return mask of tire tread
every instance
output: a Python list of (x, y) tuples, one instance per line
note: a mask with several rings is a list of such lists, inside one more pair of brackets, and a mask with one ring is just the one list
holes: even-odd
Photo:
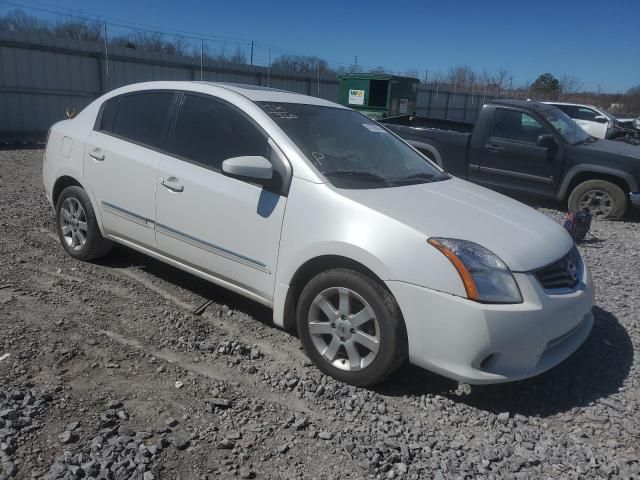
[(584, 181), (575, 186), (571, 192), (568, 199), (568, 209), (575, 211), (580, 210), (579, 201), (581, 196), (588, 191), (594, 189), (604, 190), (609, 193), (614, 202), (614, 206), (610, 214), (599, 218), (616, 219), (622, 218), (626, 213), (628, 206), (628, 201), (624, 191), (617, 185), (607, 180), (595, 179)]

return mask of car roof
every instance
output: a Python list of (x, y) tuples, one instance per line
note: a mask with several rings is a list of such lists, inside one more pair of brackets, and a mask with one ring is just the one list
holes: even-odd
[(546, 101), (542, 103), (544, 103), (554, 105), (566, 105), (570, 106), (587, 107), (596, 109), (600, 108), (593, 105), (581, 103), (562, 102)]
[(156, 89), (169, 89), (191, 91), (195, 91), (215, 95), (217, 90), (221, 88), (238, 94), (254, 102), (272, 102), (293, 103), (324, 106), (339, 108), (347, 108), (338, 104), (321, 98), (283, 90), (256, 85), (219, 82), (185, 81), (154, 81), (131, 84), (120, 88), (112, 93), (124, 93)]
[(492, 104), (508, 106), (517, 107), (525, 109), (538, 110), (547, 110), (555, 107), (551, 105), (535, 101), (526, 100), (506, 99), (498, 99), (488, 102)]

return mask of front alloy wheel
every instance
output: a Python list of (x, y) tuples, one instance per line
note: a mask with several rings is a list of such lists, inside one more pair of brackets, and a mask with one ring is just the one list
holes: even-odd
[(404, 322), (398, 305), (384, 283), (361, 272), (343, 268), (336, 268), (319, 273), (309, 281), (300, 294), (297, 307), (296, 319), (299, 336), (306, 354), (322, 372), (346, 383), (359, 386), (373, 385), (380, 382), (400, 366), (407, 357), (407, 337)]
[(316, 349), (324, 359), (336, 368), (348, 371), (359, 371), (369, 366), (375, 359), (378, 353), (380, 345), (380, 329), (377, 318), (371, 306), (359, 295), (353, 290), (343, 287), (333, 287), (320, 292), (313, 301), (308, 316), (308, 326), (313, 344)]

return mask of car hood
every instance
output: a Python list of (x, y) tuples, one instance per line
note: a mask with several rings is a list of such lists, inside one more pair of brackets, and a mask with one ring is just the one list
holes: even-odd
[(635, 159), (640, 161), (640, 148), (625, 142), (608, 140), (600, 140), (586, 144), (578, 145), (577, 148), (581, 149), (601, 152), (606, 153), (612, 156), (623, 156)]
[(508, 197), (465, 181), (454, 178), (450, 180), (394, 188), (341, 190), (341, 194), (367, 207), (375, 210), (424, 234), (425, 240), (430, 237), (445, 237), (469, 240), (483, 246), (498, 255), (513, 271), (525, 272), (547, 265), (559, 259), (571, 249), (573, 241), (561, 225), (538, 211)]

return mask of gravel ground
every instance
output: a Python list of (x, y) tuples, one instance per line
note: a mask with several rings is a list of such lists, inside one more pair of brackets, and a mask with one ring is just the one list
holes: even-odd
[[(638, 217), (625, 222), (596, 222), (592, 230), (599, 240), (580, 247), (597, 285), (594, 331), (579, 351), (555, 369), (531, 380), (492, 386), (471, 386), (457, 383), (407, 365), (383, 385), (371, 390), (345, 386), (321, 374), (306, 359), (295, 337), (272, 326), (267, 309), (130, 250), (116, 247), (110, 256), (97, 263), (80, 263), (66, 255), (54, 235), (54, 216), (41, 188), (41, 151), (0, 151), (0, 478), (184, 479), (225, 478), (488, 478), (640, 478), (640, 389), (636, 351), (640, 345), (640, 270)], [(199, 316), (192, 312), (209, 298), (214, 302)], [(545, 207), (543, 211), (559, 221), (563, 213)]]

